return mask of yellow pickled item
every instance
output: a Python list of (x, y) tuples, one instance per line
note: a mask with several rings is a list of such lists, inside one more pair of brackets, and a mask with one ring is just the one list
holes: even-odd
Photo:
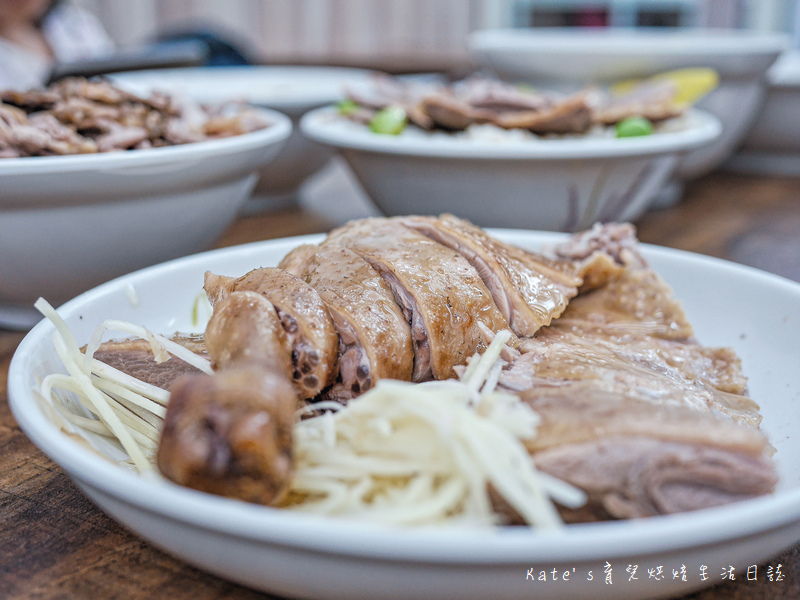
[(676, 105), (691, 105), (711, 91), (718, 85), (719, 76), (715, 70), (708, 68), (684, 68), (658, 74), (646, 80), (629, 80), (618, 82), (611, 87), (611, 92), (620, 95), (630, 93), (638, 86), (647, 82), (669, 81), (675, 86), (676, 92), (673, 101)]

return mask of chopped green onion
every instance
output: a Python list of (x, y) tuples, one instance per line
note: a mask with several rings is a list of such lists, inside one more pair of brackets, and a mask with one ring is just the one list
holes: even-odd
[(351, 99), (343, 99), (336, 104), (336, 107), (340, 115), (347, 116), (353, 114), (360, 107), (357, 103)]
[(653, 132), (653, 125), (648, 119), (641, 117), (629, 117), (618, 122), (615, 127), (616, 133), (616, 137), (620, 138), (625, 137), (634, 137), (651, 135)]
[(407, 116), (405, 110), (398, 106), (389, 106), (377, 112), (371, 120), (369, 126), (372, 132), (380, 134), (397, 135), (403, 131), (407, 123)]

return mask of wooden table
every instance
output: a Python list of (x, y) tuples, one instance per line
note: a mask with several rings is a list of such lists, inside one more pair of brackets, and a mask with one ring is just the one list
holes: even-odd
[[(23, 336), (19, 333), (0, 330), (0, 599), (52, 599), (131, 600), (159, 598), (196, 600), (215, 599), (244, 600), (268, 597), (198, 571), (166, 555), (124, 530), (87, 500), (56, 465), (29, 442), (11, 416), (7, 400), (7, 377), (10, 358)], [(690, 184), (678, 206), (649, 213), (638, 223), (641, 240), (721, 257), (769, 270), (800, 281), (800, 179), (758, 178), (718, 173)], [(240, 218), (221, 239), (220, 246), (326, 230), (343, 219), (374, 211), (363, 198), (355, 198), (356, 189), (340, 182), (316, 186), (298, 207)], [(764, 600), (800, 598), (800, 545), (760, 566), (758, 582), (747, 581), (745, 573), (736, 572), (736, 582), (723, 583), (688, 597), (694, 600)], [(766, 577), (767, 567), (782, 564), (783, 582), (769, 581)], [(342, 210), (343, 198), (352, 205)], [(335, 205), (338, 211), (325, 210)]]

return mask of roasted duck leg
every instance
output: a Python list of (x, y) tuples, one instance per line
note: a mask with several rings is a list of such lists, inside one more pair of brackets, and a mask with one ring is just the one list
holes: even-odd
[(292, 429), (299, 398), (290, 376), (292, 369), (283, 326), (270, 302), (256, 292), (234, 292), (217, 303), (205, 335), (206, 347), (216, 371), (214, 375), (185, 375), (173, 383), (157, 456), (158, 467), (166, 477), (180, 484), (213, 493), (265, 504), (279, 501), (288, 488), (292, 472)]

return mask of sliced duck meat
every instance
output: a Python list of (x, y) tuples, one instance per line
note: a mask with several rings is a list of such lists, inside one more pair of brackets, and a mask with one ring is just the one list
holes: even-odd
[(757, 404), (746, 395), (746, 382), (738, 356), (728, 348), (704, 347), (694, 338), (693, 330), (680, 305), (665, 282), (648, 267), (628, 267), (603, 286), (574, 298), (560, 318), (521, 345), (522, 354), (500, 380), (510, 388), (523, 389), (535, 385), (563, 385), (581, 381), (591, 382), (596, 389), (634, 398), (653, 405), (688, 406), (701, 413), (710, 413), (757, 427), (760, 420)]
[(585, 94), (581, 93), (563, 99), (546, 108), (530, 111), (520, 111), (497, 113), (491, 122), (505, 129), (526, 129), (539, 135), (550, 134), (577, 134), (584, 133), (592, 126), (592, 109)]
[(556, 258), (575, 263), (583, 280), (580, 293), (599, 287), (621, 275), (627, 267), (646, 267), (647, 263), (641, 254), (635, 228), (631, 223), (596, 223), (588, 230), (571, 235), (566, 241), (547, 249), (547, 252)]
[(433, 127), (434, 123), (428, 114), (422, 109), (421, 102), (424, 97), (437, 89), (438, 85), (433, 83), (413, 80), (404, 80), (377, 73), (371, 80), (369, 85), (351, 85), (347, 87), (346, 97), (357, 105), (347, 113), (348, 118), (368, 124), (377, 111), (392, 106), (397, 106), (403, 109), (411, 122), (421, 128), (427, 130)]
[(496, 116), (490, 111), (474, 107), (450, 94), (444, 93), (438, 93), (424, 98), (420, 104), (420, 110), (430, 118), (435, 126), (444, 129), (455, 131), (461, 131), (473, 124), (488, 123)]
[(653, 405), (633, 393), (625, 394), (624, 385), (612, 390), (596, 385), (590, 379), (559, 385), (540, 384), (521, 393), (521, 398), (530, 404), (541, 418), (536, 438), (528, 443), (537, 467), (586, 491), (589, 499), (587, 506), (578, 511), (562, 510), (569, 521), (640, 517), (711, 507), (772, 492), (778, 478), (770, 457), (772, 448), (765, 437), (757, 428), (718, 418), (711, 413), (700, 413), (686, 405)]
[(266, 127), (270, 124), (261, 114), (240, 104), (206, 106), (187, 99), (177, 100), (161, 93), (154, 93), (145, 99), (115, 87), (106, 81), (91, 81), (81, 78), (66, 78), (44, 90), (16, 91), (4, 92), (0, 101), (0, 157), (39, 156), (103, 152), (156, 147), (194, 142), (236, 135)]
[(262, 363), (248, 363), (242, 366), (233, 366), (212, 376), (202, 374), (182, 376), (170, 389), (170, 400), (161, 434), (157, 457), (158, 470), (166, 477), (179, 484), (210, 493), (263, 504), (272, 504), (280, 501), (288, 489), (293, 471), (292, 454), (292, 428), (294, 424), (297, 396), (291, 381), (279, 370), (268, 368)]
[(475, 108), (491, 110), (497, 113), (542, 110), (552, 105), (555, 101), (552, 96), (539, 92), (528, 86), (511, 84), (494, 79), (483, 77), (471, 77), (462, 81), (453, 84), (452, 89), (454, 95), (460, 100)]
[(340, 401), (351, 398), (368, 390), (382, 377), (409, 381), (412, 376), (414, 357), (410, 327), (389, 286), (373, 267), (363, 258), (346, 247), (325, 246), (317, 248), (312, 258), (305, 263), (303, 277), (318, 293), (327, 306), (339, 335), (339, 379), (328, 395)]
[(520, 336), (533, 336), (543, 325), (547, 325), (564, 311), (570, 298), (576, 296), (581, 280), (575, 272), (574, 262), (555, 261), (533, 253), (526, 253), (500, 241), (468, 222), (450, 215), (443, 215), (439, 218), (414, 216), (402, 219), (403, 224), (463, 255), (477, 271), (513, 332)]
[(586, 261), (598, 252), (610, 256), (619, 265), (637, 266), (642, 267), (646, 266), (646, 261), (642, 257), (635, 227), (629, 223), (596, 223), (590, 229), (571, 235), (567, 240), (552, 247), (548, 251), (557, 257), (572, 261)]
[[(143, 339), (126, 340), (105, 342), (92, 354), (94, 358), (128, 375), (145, 382), (167, 390), (175, 379), (185, 374), (192, 373), (199, 373), (198, 369), (175, 356), (171, 356), (163, 362), (156, 360), (150, 342)], [(205, 345), (201, 336), (176, 335), (170, 339), (201, 356), (205, 356)]]
[(213, 306), (235, 292), (248, 291), (258, 293), (272, 305), (285, 332), (285, 338), (291, 352), (292, 362), (292, 377), (302, 397), (313, 398), (333, 382), (336, 372), (337, 351), (339, 340), (331, 315), (316, 290), (303, 280), (280, 268), (258, 268), (238, 278), (233, 278), (206, 272), (204, 288)]
[(671, 82), (664, 80), (639, 85), (627, 93), (615, 95), (601, 95), (593, 110), (593, 121), (610, 126), (629, 117), (643, 117), (653, 122), (657, 122), (678, 116), (684, 112), (684, 107), (675, 103), (676, 88)]
[(291, 360), (291, 348), (287, 342), (285, 330), (272, 303), (260, 294), (250, 291), (233, 292), (215, 304), (213, 314), (206, 327), (204, 336), (207, 350), (214, 369), (220, 371), (235, 363), (264, 362), (269, 365), (279, 364), (280, 368), (289, 376), (293, 371)]
[(671, 289), (658, 274), (648, 268), (626, 268), (612, 274), (611, 278), (600, 287), (574, 298), (569, 307), (555, 325), (558, 329), (571, 330), (579, 329), (584, 332), (595, 332), (599, 335), (634, 338), (651, 337), (683, 341), (693, 338), (694, 331), (686, 316), (680, 303), (674, 296)]
[(314, 258), (318, 250), (318, 246), (314, 244), (302, 244), (289, 252), (281, 261), (278, 265), (278, 268), (282, 269), (302, 279), (309, 264)]
[(415, 358), (412, 380), (445, 379), (454, 377), (454, 366), (465, 363), (468, 357), (484, 347), (485, 343), (479, 323), (483, 323), (491, 332), (508, 328), (508, 323), (494, 302), (490, 293), (477, 272), (462, 255), (403, 225), (399, 219), (368, 219), (352, 222), (331, 232), (321, 246), (347, 247), (362, 257), (380, 274), (388, 285), (411, 326)]
[(578, 487), (587, 492), (587, 504), (579, 510), (562, 509), (562, 516), (568, 521), (638, 518), (715, 507), (768, 494), (774, 490), (777, 479), (769, 457), (713, 447), (702, 444), (683, 444), (633, 436), (629, 438), (601, 440), (571, 445), (564, 445), (535, 454), (534, 459), (539, 469)]
[(580, 381), (589, 382), (598, 393), (616, 394), (656, 406), (688, 406), (697, 412), (713, 414), (757, 427), (760, 421), (759, 406), (744, 393), (746, 382), (735, 356), (728, 349), (706, 348), (696, 343), (647, 337), (617, 336), (596, 330), (568, 330), (564, 327), (540, 332), (535, 339), (525, 341), (522, 354), (501, 377), (501, 385), (509, 389), (522, 390), (537, 386), (564, 387)]

